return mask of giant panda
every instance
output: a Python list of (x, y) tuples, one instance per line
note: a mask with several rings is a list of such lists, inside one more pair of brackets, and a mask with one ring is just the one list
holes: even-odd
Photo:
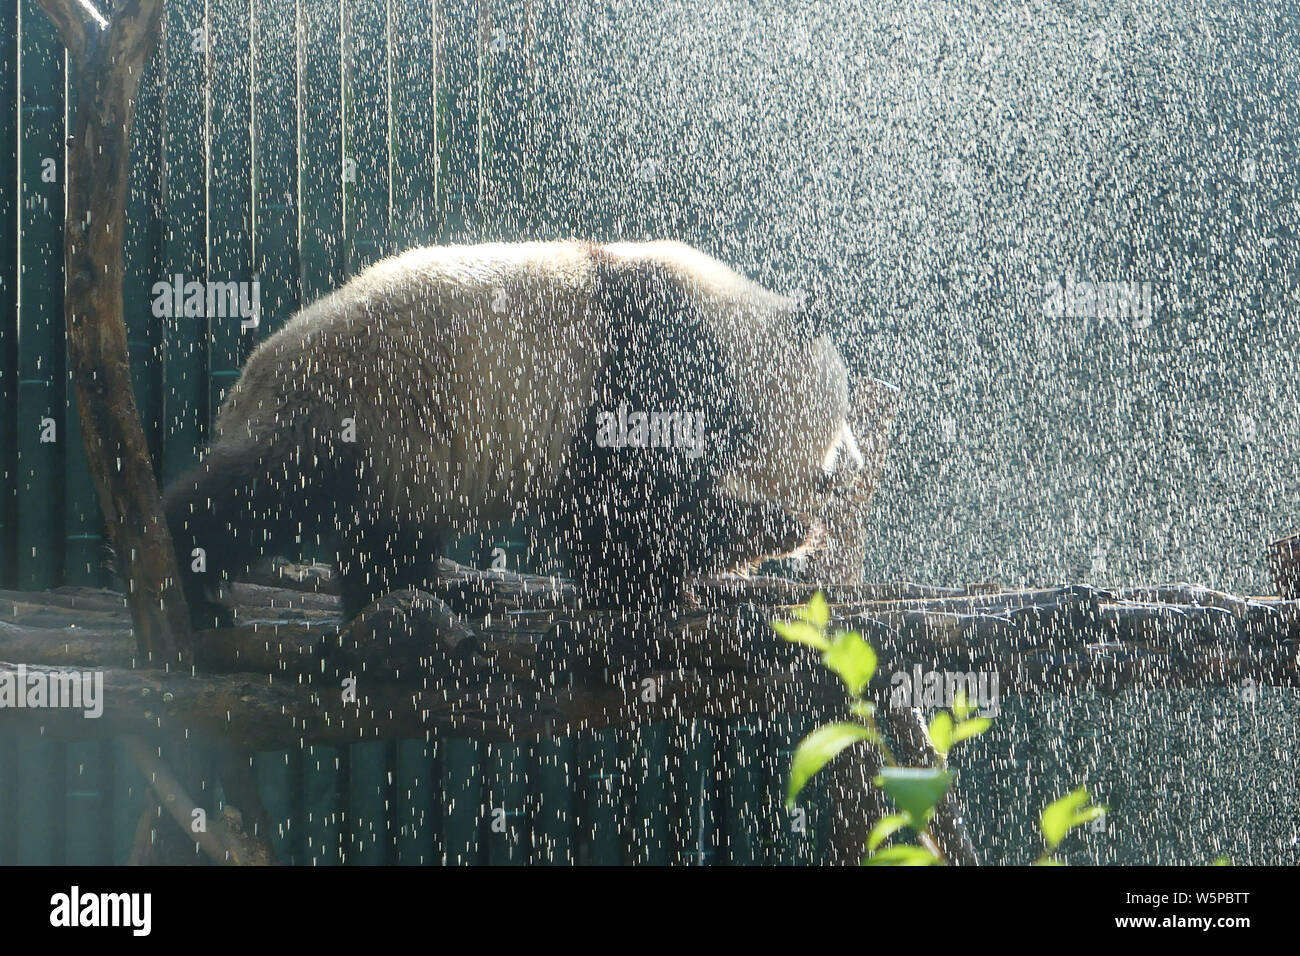
[(218, 598), (224, 582), (262, 556), (292, 553), (318, 542), (334, 548), (346, 618), (390, 590), (423, 585), (452, 536), (501, 523), (526, 519), (564, 545), (575, 582), (591, 602), (673, 603), (696, 575), (741, 568), (815, 545), (817, 510), (864, 462), (848, 420), (849, 378), (845, 363), (806, 302), (772, 293), (713, 258), (682, 243), (557, 241), (418, 248), (377, 263), (325, 298), (305, 308), (256, 348), (220, 409), (207, 455), (165, 491), (165, 509), (196, 626), (227, 625), (233, 620)]

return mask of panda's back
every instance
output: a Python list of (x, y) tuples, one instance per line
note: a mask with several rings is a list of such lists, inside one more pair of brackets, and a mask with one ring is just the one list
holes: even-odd
[[(420, 248), (375, 264), (339, 290), (303, 310), (255, 350), (221, 411), (217, 430), (222, 439), (250, 438), (288, 454), (338, 454), (350, 423), (356, 446), (369, 460), (370, 493), (383, 497), (386, 506), (459, 524), (499, 514), (552, 489), (604, 358), (603, 318), (592, 305), (598, 249), (583, 242), (554, 242)], [(425, 513), (436, 506), (444, 515)]]

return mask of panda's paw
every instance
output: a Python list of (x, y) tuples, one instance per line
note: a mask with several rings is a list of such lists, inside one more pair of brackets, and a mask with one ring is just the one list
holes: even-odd
[(828, 546), (829, 542), (827, 528), (821, 520), (813, 520), (804, 530), (804, 539), (792, 550), (791, 555), (795, 557), (803, 557), (813, 552), (822, 550)]
[(218, 600), (208, 598), (190, 599), (189, 606), (191, 625), (195, 630), (203, 630), (217, 628), (229, 628), (234, 626), (236, 618), (234, 609), (225, 603)]
[(782, 513), (774, 523), (772, 553), (776, 555), (797, 556), (816, 550), (817, 544), (824, 535), (824, 529), (819, 521), (787, 513)]

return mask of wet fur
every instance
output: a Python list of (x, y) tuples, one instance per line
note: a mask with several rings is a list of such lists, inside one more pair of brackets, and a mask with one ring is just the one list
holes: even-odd
[[(659, 604), (676, 600), (691, 576), (752, 563), (767, 555), (791, 552), (808, 538), (809, 526), (774, 505), (745, 503), (721, 493), (720, 478), (750, 447), (753, 428), (737, 399), (744, 385), (719, 357), (725, 354), (695, 302), (654, 262), (617, 269), (596, 257), (591, 305), (605, 318), (602, 362), (586, 410), (564, 453), (564, 468), (552, 498), (531, 509), (543, 533), (565, 542), (574, 579), (594, 602)], [(164, 499), (194, 621), (200, 627), (231, 624), (231, 613), (219, 600), (220, 585), (263, 556), (297, 553), (301, 542), (332, 542), (341, 577), (345, 617), (350, 618), (391, 589), (427, 586), (457, 523), (435, 500), (418, 509), (392, 491), (381, 472), (392, 457), (410, 451), (390, 438), (367, 440), (369, 435), (409, 434), (410, 421), (367, 432), (354, 445), (340, 441), (299, 400), (273, 415), (275, 431), (223, 408), (223, 418), (238, 426), (225, 428), (203, 460), (168, 489)], [(705, 453), (693, 459), (680, 449), (601, 448), (596, 441), (596, 415), (624, 404), (640, 410), (681, 409), (704, 415), (707, 437)], [(266, 362), (250, 374), (244, 401), (290, 387), (268, 379)], [(325, 379), (321, 403), (341, 400), (342, 384)], [(191, 551), (198, 546), (206, 551), (206, 570), (193, 572)]]

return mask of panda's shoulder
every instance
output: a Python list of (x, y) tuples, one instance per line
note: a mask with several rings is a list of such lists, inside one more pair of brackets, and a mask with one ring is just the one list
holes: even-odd
[(634, 271), (653, 272), (684, 291), (700, 304), (727, 309), (736, 306), (744, 308), (758, 306), (759, 310), (787, 308), (790, 300), (772, 292), (721, 260), (698, 248), (677, 240), (660, 239), (651, 241), (610, 243), (601, 247), (601, 253), (609, 261)]
[(591, 245), (574, 240), (557, 240), (508, 243), (498, 242), (417, 247), (375, 263), (360, 274), (340, 291), (361, 296), (400, 292), (408, 289), (440, 286), (458, 289), (483, 288), (514, 280), (533, 278), (562, 279), (569, 277), (580, 279), (592, 270)]
[(659, 271), (667, 275), (705, 287), (722, 287), (738, 285), (749, 282), (731, 267), (698, 248), (677, 240), (661, 240), (609, 243), (600, 247), (601, 254), (612, 264)]

